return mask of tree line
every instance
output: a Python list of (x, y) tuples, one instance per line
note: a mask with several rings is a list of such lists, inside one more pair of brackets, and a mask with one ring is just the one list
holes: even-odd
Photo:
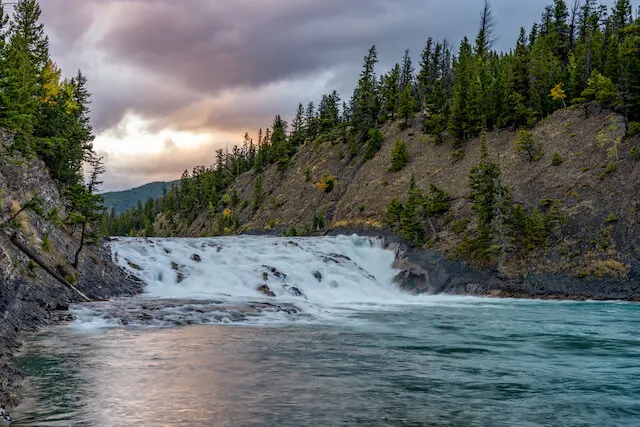
[[(449, 141), (456, 148), (462, 148), (466, 140), (479, 136), (484, 132), (504, 128), (526, 130), (558, 109), (594, 101), (623, 115), (629, 132), (640, 130), (640, 20), (634, 16), (630, 0), (617, 0), (611, 9), (592, 0), (575, 0), (570, 6), (563, 0), (555, 0), (543, 12), (540, 20), (529, 29), (521, 28), (516, 44), (509, 52), (497, 52), (494, 48), (495, 22), (489, 2), (485, 1), (481, 14), (480, 25), (474, 41), (464, 37), (456, 51), (448, 41), (428, 38), (416, 67), (409, 51), (404, 51), (401, 61), (382, 74), (376, 74), (377, 50), (373, 45), (365, 57), (357, 85), (350, 99), (342, 100), (336, 91), (323, 95), (319, 103), (300, 103), (290, 125), (278, 115), (264, 133), (260, 130), (256, 145), (247, 133), (243, 145), (234, 147), (231, 153), (218, 150), (213, 166), (196, 168), (190, 175), (186, 170), (180, 183), (156, 203), (145, 219), (152, 224), (156, 214), (162, 213), (182, 224), (189, 224), (198, 212), (208, 211), (218, 221), (220, 233), (233, 231), (239, 227), (232, 189), (235, 177), (249, 170), (258, 175), (269, 165), (276, 164), (279, 171), (286, 170), (299, 149), (307, 143), (327, 140), (345, 144), (347, 157), (363, 154), (365, 159), (373, 158), (382, 145), (381, 125), (396, 120), (401, 128), (409, 126), (419, 116), (423, 132), (439, 143)], [(117, 227), (106, 226), (109, 232), (123, 234), (140, 234), (148, 230), (139, 214), (145, 209), (141, 207), (116, 218), (113, 214), (110, 223), (119, 222)]]

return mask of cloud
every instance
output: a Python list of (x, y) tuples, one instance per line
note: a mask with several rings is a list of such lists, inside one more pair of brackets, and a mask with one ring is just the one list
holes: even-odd
[[(321, 94), (335, 89), (348, 98), (357, 79), (362, 60), (371, 44), (377, 44), (380, 59), (379, 70), (383, 70), (400, 60), (405, 47), (410, 49), (416, 66), (426, 37), (447, 38), (456, 45), (464, 35), (475, 37), (482, 0), (348, 0), (245, 0), (223, 1), (197, 0), (42, 0), (43, 19), (50, 34), (53, 56), (68, 74), (80, 68), (88, 75), (93, 97), (93, 123), (100, 134), (117, 127), (129, 113), (145, 118), (149, 131), (160, 133), (165, 130), (238, 134), (268, 126), (276, 112), (290, 118), (299, 101), (318, 100)], [(510, 0), (492, 0), (497, 25), (497, 47), (506, 51), (514, 43), (520, 26), (528, 28), (551, 0), (514, 1)], [(177, 153), (167, 146), (164, 154), (188, 161), (192, 152)], [(168, 161), (167, 167), (179, 166)], [(227, 139), (216, 144), (229, 144)]]

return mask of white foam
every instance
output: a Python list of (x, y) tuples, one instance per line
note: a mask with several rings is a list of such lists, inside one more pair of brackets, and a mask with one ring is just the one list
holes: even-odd
[[(290, 295), (286, 288), (297, 287), (306, 297), (308, 303), (328, 307), (337, 305), (402, 303), (407, 301), (407, 296), (391, 283), (397, 272), (392, 267), (395, 254), (391, 251), (382, 249), (378, 240), (354, 236), (303, 238), (276, 238), (249, 236), (191, 239), (145, 239), (135, 238), (119, 239), (111, 244), (114, 259), (120, 266), (146, 283), (146, 293), (149, 297), (202, 299), (221, 298), (232, 300), (260, 299), (262, 295), (256, 289), (262, 284), (267, 284), (277, 295), (276, 300), (282, 302), (300, 302), (301, 298)], [(270, 267), (285, 274), (287, 278), (279, 278), (271, 272)], [(263, 273), (268, 273), (268, 280), (263, 280)], [(178, 281), (178, 274), (184, 277)]]

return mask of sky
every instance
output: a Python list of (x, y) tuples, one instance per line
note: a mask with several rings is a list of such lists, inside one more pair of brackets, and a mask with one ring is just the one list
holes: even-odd
[[(289, 121), (300, 102), (318, 101), (322, 94), (337, 90), (345, 99), (349, 98), (357, 81), (363, 58), (372, 44), (377, 45), (379, 61), (377, 72), (384, 71), (401, 60), (404, 50), (409, 48), (416, 66), (427, 38), (446, 39), (457, 45), (464, 36), (476, 37), (483, 0), (110, 0), (41, 0), (42, 19), (50, 39), (51, 55), (67, 75), (73, 75), (78, 68), (88, 77), (92, 98), (92, 122), (96, 135), (95, 148), (104, 157), (107, 168), (103, 187), (105, 191), (128, 189), (152, 181), (177, 179), (185, 169), (213, 163), (215, 149), (241, 144), (245, 131), (255, 136), (260, 128), (269, 127), (276, 113)], [(507, 51), (514, 45), (521, 26), (529, 29), (552, 0), (491, 0), (496, 25), (496, 48)]]

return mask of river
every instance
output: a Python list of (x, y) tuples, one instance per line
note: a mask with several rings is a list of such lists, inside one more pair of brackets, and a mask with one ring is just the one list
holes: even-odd
[[(627, 303), (506, 300), (444, 296), (415, 296), (404, 294), (392, 285), (394, 253), (381, 249), (377, 241), (354, 237), (278, 239), (255, 237), (208, 239), (124, 239), (111, 244), (116, 261), (149, 284), (144, 295), (131, 299), (73, 306), (77, 319), (67, 325), (51, 327), (31, 337), (16, 360), (27, 375), (25, 403), (12, 414), (20, 426), (345, 426), (639, 426), (640, 418), (640, 306)], [(265, 297), (255, 289), (266, 283), (277, 297)]]

